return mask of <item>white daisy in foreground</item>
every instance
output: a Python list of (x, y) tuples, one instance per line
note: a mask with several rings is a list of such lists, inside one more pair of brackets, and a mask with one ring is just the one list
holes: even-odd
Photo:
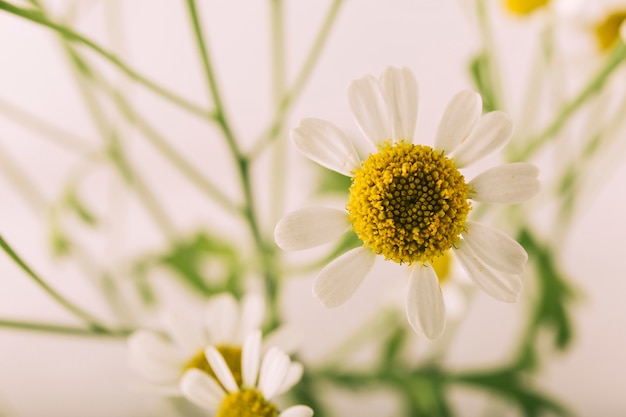
[(314, 412), (308, 407), (302, 405), (290, 407), (280, 412), (275, 404), (271, 402), (273, 398), (287, 391), (301, 379), (302, 367), (299, 363), (291, 362), (288, 356), (277, 348), (271, 348), (265, 355), (261, 364), (261, 335), (259, 331), (251, 333), (246, 339), (241, 358), (242, 381), (239, 382), (222, 354), (212, 346), (207, 347), (205, 354), (209, 364), (215, 371), (215, 378), (197, 369), (190, 369), (184, 375), (181, 381), (181, 390), (184, 396), (197, 405), (213, 412), (216, 417), (310, 417)]
[(452, 248), (473, 282), (497, 300), (515, 302), (522, 287), (520, 275), (527, 258), (525, 250), (512, 238), (488, 226), (466, 220), (471, 207), (469, 199), (480, 202), (507, 204), (523, 202), (539, 191), (538, 170), (534, 165), (523, 163), (506, 164), (487, 170), (468, 183), (459, 170), (503, 146), (511, 138), (512, 124), (505, 114), (497, 111), (481, 116), (482, 102), (478, 93), (463, 90), (454, 97), (446, 109), (436, 135), (434, 148), (413, 143), (417, 114), (417, 83), (410, 69), (389, 68), (379, 78), (367, 76), (353, 82), (348, 91), (349, 102), (356, 121), (363, 133), (379, 150), (361, 161), (350, 139), (335, 125), (319, 119), (305, 119), (291, 133), (292, 140), (304, 155), (323, 166), (353, 178), (346, 211), (327, 208), (306, 208), (287, 215), (275, 226), (275, 241), (285, 250), (300, 250), (331, 242), (352, 228), (364, 245), (349, 251), (337, 258), (321, 271), (314, 285), (314, 295), (327, 307), (339, 306), (351, 296), (371, 268), (377, 255), (401, 264), (409, 264), (410, 276), (406, 301), (408, 319), (413, 329), (433, 339), (441, 334), (445, 326), (445, 309), (437, 275), (430, 264)]
[[(260, 327), (264, 314), (264, 300), (257, 294), (246, 295), (239, 304), (231, 294), (225, 293), (211, 297), (208, 302), (205, 317), (188, 317), (177, 311), (168, 311), (162, 316), (166, 335), (154, 331), (138, 330), (130, 336), (128, 342), (131, 367), (153, 383), (166, 394), (178, 395), (180, 377), (189, 369), (198, 369), (211, 375), (215, 374), (205, 357), (205, 348), (212, 344), (226, 360), (237, 380), (241, 382), (241, 373), (240, 362), (243, 342), (246, 335)], [(291, 353), (296, 347), (300, 338), (293, 329), (283, 326), (266, 336), (265, 347), (278, 346)]]

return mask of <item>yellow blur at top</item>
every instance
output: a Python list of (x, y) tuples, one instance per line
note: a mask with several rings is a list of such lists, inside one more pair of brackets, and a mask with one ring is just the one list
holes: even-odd
[(527, 15), (531, 13), (537, 9), (542, 7), (548, 4), (550, 0), (505, 0), (505, 5), (507, 9), (511, 12), (515, 14), (522, 15)]

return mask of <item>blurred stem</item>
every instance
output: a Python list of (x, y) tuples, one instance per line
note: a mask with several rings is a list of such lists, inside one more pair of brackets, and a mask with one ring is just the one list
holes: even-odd
[[(281, 98), (285, 93), (286, 70), (284, 24), (284, 4), (282, 0), (269, 0), (270, 4), (270, 10), (272, 50), (272, 70), (273, 104), (275, 112), (279, 112)], [(275, 225), (282, 213), (285, 201), (286, 181), (286, 155), (287, 149), (285, 140), (277, 140), (273, 149), (270, 181), (272, 192), (272, 197), (270, 200), (270, 215), (271, 223)], [(282, 130), (276, 134), (281, 139), (285, 139)]]
[(210, 199), (221, 205), (230, 212), (242, 213), (242, 209), (232, 201), (200, 172), (185, 159), (175, 148), (171, 146), (169, 141), (164, 137), (145, 119), (136, 112), (132, 107), (121, 91), (115, 89), (108, 85), (104, 85), (107, 91), (115, 102), (118, 108), (129, 123), (135, 126), (142, 132), (144, 137), (175, 167), (192, 183)]
[(213, 120), (213, 115), (208, 111), (168, 90), (132, 69), (118, 57), (84, 36), (61, 24), (52, 21), (41, 11), (20, 8), (3, 0), (0, 0), (0, 9), (17, 16), (49, 28), (56, 31), (66, 39), (83, 45), (95, 52), (123, 72), (133, 80), (139, 83), (156, 94), (187, 111), (206, 119)]
[(58, 335), (90, 337), (106, 337), (125, 338), (131, 334), (134, 331), (130, 329), (107, 329), (100, 327), (84, 328), (46, 323), (0, 319), (0, 327), (11, 328), (18, 330), (32, 331), (46, 333), (52, 333)]
[(497, 50), (494, 41), (487, 9), (487, 0), (476, 0), (476, 10), (482, 43), (488, 58), (488, 69), (489, 79), (491, 80), (493, 105), (494, 109), (505, 110), (505, 106), (503, 94), (503, 90), (501, 76), (497, 62)]
[(222, 131), (237, 167), (245, 202), (244, 214), (251, 232), (263, 273), (266, 294), (269, 308), (268, 315), (269, 328), (272, 329), (278, 326), (279, 322), (278, 287), (276, 268), (274, 264), (274, 249), (264, 241), (257, 219), (254, 196), (252, 190), (250, 164), (250, 160), (244, 156), (240, 149), (227, 117), (225, 111), (214, 72), (210, 56), (204, 37), (202, 27), (194, 0), (187, 0), (188, 9), (194, 30), (196, 41), (203, 65), (210, 96), (212, 97), (215, 108), (215, 118)]
[(328, 39), (328, 37), (337, 17), (341, 6), (345, 0), (334, 0), (327, 13), (309, 53), (294, 82), (288, 89), (279, 101), (277, 109), (269, 126), (262, 135), (249, 153), (251, 159), (253, 159), (275, 140), (276, 140), (283, 128), (289, 109), (299, 97), (311, 74)]
[(40, 212), (44, 211), (46, 207), (46, 202), (44, 196), (34, 183), (14, 159), (0, 147), (0, 170), (4, 171), (5, 174), (9, 180), (8, 182), (36, 212)]
[(94, 318), (89, 314), (68, 300), (57, 292), (51, 287), (37, 274), (31, 269), (21, 257), (17, 254), (6, 240), (5, 240), (0, 233), (0, 246), (9, 257), (31, 278), (50, 296), (67, 310), (84, 321), (87, 324), (95, 331), (102, 332), (108, 331)]
[(604, 66), (592, 77), (584, 88), (571, 100), (563, 106), (554, 119), (541, 133), (527, 142), (526, 146), (510, 158), (513, 161), (520, 161), (527, 160), (532, 156), (549, 140), (560, 131), (574, 113), (591, 97), (599, 92), (615, 69), (626, 59), (626, 45), (620, 42), (612, 51), (605, 61)]
[(83, 154), (91, 151), (88, 141), (73, 134), (60, 127), (54, 125), (31, 113), (1, 99), (0, 97), (0, 111), (6, 114), (15, 122), (25, 127), (42, 134), (41, 137), (69, 151)]

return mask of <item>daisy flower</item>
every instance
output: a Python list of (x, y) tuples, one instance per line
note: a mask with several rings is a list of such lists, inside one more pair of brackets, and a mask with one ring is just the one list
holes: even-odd
[(275, 241), (284, 250), (301, 250), (330, 242), (352, 228), (364, 245), (348, 251), (330, 263), (321, 271), (314, 284), (314, 294), (326, 308), (339, 306), (351, 296), (371, 268), (377, 256), (409, 266), (410, 276), (406, 298), (406, 311), (412, 328), (432, 339), (441, 334), (445, 326), (445, 309), (438, 278), (432, 266), (433, 262), (450, 250), (454, 251), (467, 273), (478, 286), (497, 300), (515, 302), (522, 287), (520, 275), (527, 258), (526, 252), (515, 240), (493, 228), (467, 219), (472, 201), (507, 204), (522, 202), (535, 195), (539, 188), (537, 167), (526, 163), (506, 164), (489, 169), (467, 183), (460, 170), (508, 143), (512, 132), (512, 123), (504, 113), (497, 111), (481, 116), (482, 102), (478, 93), (464, 90), (453, 97), (444, 114), (436, 135), (434, 147), (413, 143), (417, 114), (417, 83), (410, 69), (388, 68), (378, 80), (370, 75), (355, 81), (349, 86), (348, 97), (353, 114), (362, 133), (378, 148), (362, 162), (350, 140), (336, 125), (317, 119), (305, 119), (290, 133), (294, 144), (304, 155), (323, 166), (353, 178), (346, 210), (327, 208), (307, 208), (285, 215), (275, 227)]
[(237, 376), (233, 374), (226, 358), (213, 346), (207, 347), (205, 351), (207, 361), (215, 372), (213, 377), (196, 369), (190, 369), (184, 374), (180, 385), (183, 395), (192, 402), (211, 411), (217, 417), (310, 417), (314, 412), (308, 407), (300, 405), (290, 407), (280, 412), (275, 404), (271, 402), (273, 398), (287, 391), (301, 379), (302, 367), (299, 363), (291, 362), (288, 356), (275, 346), (265, 353), (261, 364), (261, 334), (257, 331), (252, 333), (246, 338), (243, 348), (240, 366), (242, 373), (241, 382), (237, 380)]
[[(166, 394), (177, 395), (181, 376), (189, 369), (197, 369), (214, 376), (213, 369), (206, 360), (204, 352), (207, 345), (212, 345), (225, 358), (237, 380), (241, 381), (240, 361), (244, 337), (252, 331), (260, 327), (264, 314), (264, 300), (257, 294), (246, 295), (239, 304), (231, 294), (225, 293), (211, 297), (208, 301), (204, 323), (196, 317), (188, 317), (177, 311), (168, 311), (162, 316), (165, 334), (146, 330), (138, 330), (131, 335), (128, 341), (130, 365), (135, 370), (153, 383)], [(294, 329), (283, 326), (266, 336), (265, 346), (279, 346), (291, 353), (296, 347), (299, 339)]]

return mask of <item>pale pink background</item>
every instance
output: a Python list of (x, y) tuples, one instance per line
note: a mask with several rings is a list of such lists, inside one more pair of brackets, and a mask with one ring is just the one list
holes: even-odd
[[(327, 118), (357, 136), (345, 98), (348, 82), (367, 73), (377, 74), (388, 65), (409, 66), (420, 82), (419, 137), (429, 144), (446, 101), (457, 91), (471, 86), (465, 70), (479, 43), (460, 0), (348, 0), (301, 100), (293, 110), (289, 127), (303, 117)], [(562, 242), (563, 266), (585, 295), (575, 311), (577, 339), (573, 349), (563, 356), (553, 356), (536, 383), (582, 416), (621, 416), (625, 411), (626, 353), (626, 269), (623, 259), (626, 202), (623, 193), (626, 169), (617, 162), (611, 176), (602, 179), (578, 215), (578, 220), (567, 241)], [(123, 340), (67, 338), (0, 329), (0, 416), (40, 417), (47, 416), (81, 417), (140, 416), (155, 415), (163, 403), (141, 388), (142, 380), (129, 370)], [(122, 24), (114, 27), (132, 67), (199, 103), (208, 103), (205, 85), (183, 2), (140, 0), (93, 1), (81, 12), (77, 29), (107, 45), (111, 45), (105, 4), (121, 12)], [(219, 79), (236, 132), (249, 146), (266, 124), (271, 114), (267, 1), (200, 0)], [(99, 137), (75, 87), (58, 43), (50, 31), (0, 12), (0, 96), (98, 144)], [(312, 360), (325, 356), (351, 327), (361, 322), (399, 272), (381, 263), (351, 301), (334, 311), (324, 310), (311, 295), (312, 276), (294, 280), (285, 291), (284, 306), (289, 317), (306, 332), (303, 355)], [(0, 232), (62, 293), (102, 316), (106, 310), (92, 288), (70, 264), (51, 262), (45, 242), (45, 213), (34, 214), (20, 199), (4, 178), (0, 178)], [(101, 65), (114, 80), (121, 80), (145, 116), (166, 133), (193, 163), (232, 195), (238, 195), (221, 137), (194, 117), (183, 114), (142, 88), (123, 81), (108, 64)], [(73, 226), (102, 261), (121, 264), (138, 251), (161, 248), (161, 237), (134, 200), (114, 198), (120, 195), (119, 179), (102, 168), (93, 171), (83, 190), (88, 201), (101, 213), (117, 209), (118, 226), (106, 228), (105, 239), (88, 239), (77, 224)], [(183, 181), (136, 133), (126, 130), (124, 138), (136, 163), (181, 231), (201, 227), (242, 236), (242, 230)], [(479, 294), (451, 352), (450, 365), (465, 367), (479, 366), (505, 359), (522, 315), (521, 306), (502, 304)], [(49, 144), (0, 115), (0, 147), (17, 159), (50, 199), (58, 198), (64, 178), (77, 166), (75, 156)], [(2, 254), (0, 258), (0, 316), (74, 322)], [(494, 7), (498, 45), (504, 52), (505, 83), (514, 103), (520, 99), (523, 79), (536, 38), (537, 20), (513, 20)], [(302, 63), (329, 1), (286, 1), (288, 74), (291, 81)], [(344, 415), (389, 415), (394, 399), (376, 396), (355, 402), (346, 400)], [(294, 209), (310, 203), (310, 194), (298, 182), (309, 178), (305, 172), (289, 172), (291, 192), (286, 209)], [(484, 400), (466, 392), (457, 392), (464, 416), (482, 416)], [(543, 179), (551, 179), (551, 158), (539, 162)], [(292, 171), (308, 166), (290, 149)], [(52, 9), (60, 19), (69, 2), (54, 1)], [(257, 184), (260, 200), (267, 202), (261, 181)], [(92, 62), (103, 63), (91, 54)]]

